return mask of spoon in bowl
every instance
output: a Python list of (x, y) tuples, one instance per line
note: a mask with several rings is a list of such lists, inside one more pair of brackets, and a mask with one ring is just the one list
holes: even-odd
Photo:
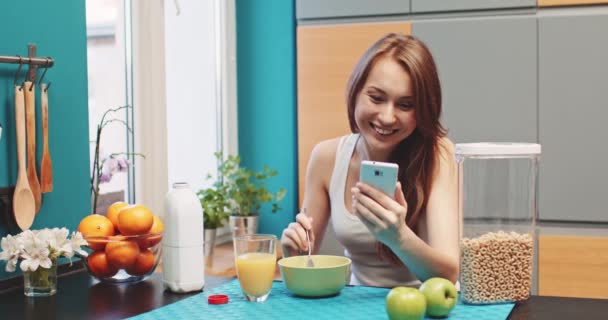
[[(314, 263), (311, 257), (312, 244), (308, 229), (306, 229), (306, 235), (308, 246), (308, 255), (307, 259), (306, 264), (307, 267), (312, 268), (314, 267)], [(303, 211), (303, 213), (307, 216), (306, 212), (306, 208), (304, 208)]]

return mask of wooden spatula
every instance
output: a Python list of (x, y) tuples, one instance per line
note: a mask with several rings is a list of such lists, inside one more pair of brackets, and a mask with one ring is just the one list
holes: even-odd
[(36, 130), (35, 121), (35, 85), (29, 81), (25, 81), (23, 88), (25, 96), (26, 121), (27, 139), (27, 176), (30, 186), (30, 188), (34, 196), (36, 206), (35, 212), (38, 213), (41, 206), (41, 196), (39, 180), (38, 180), (36, 168), (36, 135), (35, 128)]
[(43, 139), (43, 151), (41, 163), (41, 172), (40, 176), (41, 190), (42, 193), (47, 193), (53, 191), (53, 186), (52, 163), (48, 143), (48, 100), (47, 85), (42, 83), (40, 87), (41, 93), (41, 103), (42, 117)]
[(35, 216), (35, 200), (30, 187), (26, 173), (25, 147), (26, 143), (24, 98), (24, 93), (25, 87), (15, 86), (15, 111), (17, 144), (18, 164), (18, 172), (17, 181), (13, 197), (13, 212), (16, 223), (22, 230), (26, 230), (30, 228), (33, 223)]

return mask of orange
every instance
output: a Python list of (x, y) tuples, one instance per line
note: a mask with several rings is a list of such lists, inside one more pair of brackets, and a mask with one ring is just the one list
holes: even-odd
[(121, 210), (118, 215), (118, 228), (122, 235), (135, 235), (146, 234), (151, 228), (154, 222), (154, 216), (149, 209), (142, 205), (130, 205)]
[(152, 226), (148, 232), (151, 233), (160, 233), (164, 231), (164, 224), (161, 219), (154, 215), (153, 218), (153, 222)]
[(90, 272), (94, 275), (98, 277), (110, 277), (117, 273), (118, 269), (108, 263), (107, 257), (105, 251), (96, 251), (87, 257), (87, 262)]
[(136, 242), (127, 240), (123, 240), (119, 241), (113, 241), (108, 243), (105, 248), (105, 251), (109, 264), (117, 268), (127, 268), (132, 266), (135, 262), (140, 252), (140, 250)]
[(113, 224), (116, 229), (118, 228), (118, 215), (120, 211), (121, 210), (129, 205), (129, 204), (125, 202), (120, 201), (114, 203), (107, 209), (106, 216)]
[(155, 262), (154, 255), (151, 251), (147, 250), (142, 250), (140, 254), (138, 255), (134, 264), (130, 267), (126, 269), (126, 272), (132, 275), (145, 275), (153, 269)]
[(91, 249), (96, 250), (103, 250), (105, 245), (105, 241), (101, 239), (91, 239), (87, 240), (86, 237), (105, 237), (114, 235), (115, 230), (114, 226), (110, 220), (104, 216), (97, 214), (93, 214), (87, 216), (81, 220), (78, 227), (78, 231), (81, 232), (89, 244), (88, 245)]
[[(154, 246), (159, 243), (162, 239), (162, 234), (156, 234), (158, 235), (143, 236), (138, 242), (141, 249), (146, 249)], [(148, 232), (149, 234), (158, 233), (162, 233), (164, 230), (164, 224), (161, 219), (154, 215), (153, 217), (154, 221), (152, 226)]]
[(99, 251), (99, 250), (103, 251), (104, 250), (106, 245), (108, 242), (106, 238), (85, 238), (88, 244), (88, 247), (93, 250)]

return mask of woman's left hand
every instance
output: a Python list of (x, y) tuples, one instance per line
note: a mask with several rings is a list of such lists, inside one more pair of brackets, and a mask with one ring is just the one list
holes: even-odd
[(405, 222), (408, 206), (402, 191), (400, 182), (398, 182), (395, 191), (395, 200), (379, 190), (362, 182), (357, 182), (356, 186), (351, 189), (352, 195), (352, 205), (353, 211), (379, 241), (390, 247), (399, 244), (401, 234), (407, 226)]

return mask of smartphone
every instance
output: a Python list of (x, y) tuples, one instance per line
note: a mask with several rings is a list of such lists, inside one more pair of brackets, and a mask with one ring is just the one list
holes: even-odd
[(362, 161), (360, 172), (360, 181), (375, 187), (391, 197), (394, 198), (395, 191), (398, 173), (398, 165), (394, 163), (381, 162), (375, 161)]

